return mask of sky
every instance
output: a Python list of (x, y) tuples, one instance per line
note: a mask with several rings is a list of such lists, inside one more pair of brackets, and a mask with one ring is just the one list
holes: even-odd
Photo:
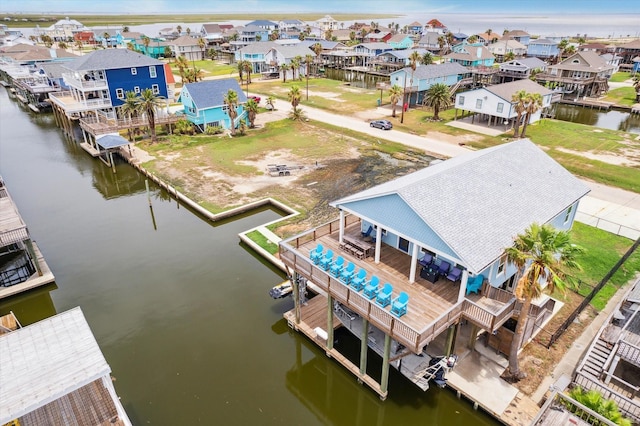
[(400, 0), (299, 0), (295, 1), (289, 0), (147, 0), (0, 0), (0, 13), (56, 13), (128, 14), (229, 13), (234, 13), (247, 11), (271, 13), (283, 12), (294, 13), (312, 12), (317, 13), (391, 13), (396, 14), (425, 13), (510, 13), (539, 14), (562, 13), (591, 14), (640, 13), (640, 3), (636, 0), (505, 0)]

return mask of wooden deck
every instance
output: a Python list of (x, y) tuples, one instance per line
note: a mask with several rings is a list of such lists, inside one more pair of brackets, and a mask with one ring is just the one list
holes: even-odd
[(105, 426), (110, 425), (121, 426), (125, 424), (118, 416), (116, 408), (111, 396), (100, 379), (93, 382), (19, 418), (20, 425), (25, 426), (68, 425), (72, 426), (95, 425)]
[[(381, 244), (380, 262), (376, 264), (373, 257), (360, 259), (340, 249), (338, 241), (339, 231), (339, 222), (335, 221), (285, 241), (281, 245), (280, 257), (287, 267), (301, 275), (383, 331), (415, 353), (420, 353), (422, 348), (451, 325), (458, 321), (464, 312), (466, 317), (481, 327), (493, 331), (510, 316), (513, 307), (504, 301), (475, 301), (467, 299), (458, 302), (461, 282), (454, 282), (441, 278), (434, 283), (421, 279), (416, 269), (415, 282), (409, 283), (411, 259), (409, 255), (393, 247)], [(341, 255), (345, 260), (345, 265), (349, 262), (353, 262), (357, 271), (361, 268), (366, 269), (368, 278), (376, 274), (380, 279), (380, 286), (388, 281), (393, 287), (393, 298), (403, 291), (409, 295), (407, 314), (399, 318), (390, 313), (390, 306), (382, 308), (311, 262), (309, 258), (310, 251), (314, 249), (318, 243), (322, 244), (325, 250), (330, 249), (334, 251), (334, 259)], [(349, 217), (344, 233), (356, 238), (360, 238), (360, 219)]]

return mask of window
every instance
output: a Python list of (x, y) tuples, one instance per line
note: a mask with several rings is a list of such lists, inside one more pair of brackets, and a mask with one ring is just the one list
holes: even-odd
[(476, 102), (476, 109), (482, 109), (482, 99), (477, 99)]
[(117, 89), (116, 90), (116, 97), (119, 99), (124, 99), (124, 90), (120, 88), (119, 88)]
[(573, 209), (573, 205), (571, 205), (567, 210), (565, 216), (564, 223), (566, 223), (570, 220), (572, 211)]
[(502, 113), (503, 111), (504, 105), (505, 104), (501, 102), (499, 103), (498, 103), (497, 107), (497, 111), (498, 113)]
[(157, 84), (153, 84), (152, 86), (152, 90), (153, 94), (158, 95), (159, 93), (159, 86)]
[(500, 259), (498, 265), (497, 276), (498, 276), (505, 273), (505, 269), (507, 257), (505, 253)]
[(399, 237), (399, 239), (398, 248), (402, 251), (406, 253), (410, 252), (409, 251), (409, 241), (401, 237)]
[(131, 68), (131, 74), (133, 75), (137, 75), (137, 68)]
[(460, 105), (464, 105), (465, 99), (465, 97), (463, 96), (459, 96), (458, 99), (458, 104)]
[(134, 87), (134, 92), (137, 94), (141, 93), (140, 92), (140, 88), (137, 86)]
[(156, 78), (157, 76), (156, 70), (155, 66), (150, 66), (149, 68), (150, 78)]

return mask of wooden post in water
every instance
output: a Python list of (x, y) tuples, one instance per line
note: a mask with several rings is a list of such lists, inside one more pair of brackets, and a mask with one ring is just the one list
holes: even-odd
[[(389, 363), (391, 343), (391, 337), (389, 334), (385, 334), (385, 340), (384, 347), (382, 368), (381, 381), (380, 385), (382, 393), (386, 394), (388, 389), (388, 380), (390, 363)], [(387, 399), (381, 397), (382, 400)]]
[(113, 152), (111, 151), (109, 151), (109, 158), (111, 166), (113, 173), (116, 173), (116, 170), (114, 161), (113, 156)]
[(145, 179), (145, 183), (148, 200), (149, 206), (152, 207), (151, 197), (150, 194), (150, 190), (149, 183), (148, 179)]
[(477, 340), (478, 326), (477, 327), (474, 323), (472, 326), (468, 344), (468, 346), (470, 349), (474, 349), (476, 340)]
[(455, 324), (453, 324), (449, 327), (446, 344), (445, 347), (445, 355), (448, 356), (452, 354), (454, 350), (455, 346), (455, 340), (456, 338), (459, 325), (459, 322)]
[(363, 326), (361, 339), (360, 368), (360, 372), (361, 376), (366, 375), (367, 362), (368, 346), (368, 339), (369, 323), (367, 319), (363, 318), (362, 326)]
[(329, 350), (333, 349), (334, 334), (333, 319), (333, 299), (330, 294), (327, 294), (327, 302), (328, 300), (327, 307), (327, 349)]
[(24, 242), (26, 246), (29, 253), (33, 259), (36, 269), (38, 273), (38, 277), (43, 275), (43, 273), (38, 260), (37, 255), (34, 249), (31, 239), (25, 239)]

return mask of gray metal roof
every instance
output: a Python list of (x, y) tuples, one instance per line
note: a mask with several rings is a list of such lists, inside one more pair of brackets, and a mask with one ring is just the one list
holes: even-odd
[(201, 110), (211, 108), (218, 107), (224, 105), (224, 97), (227, 93), (229, 89), (234, 90), (238, 96), (238, 103), (244, 103), (247, 99), (245, 94), (242, 90), (237, 80), (233, 78), (227, 78), (229, 79), (210, 80), (194, 83), (185, 84), (184, 89), (187, 90), (197, 108)]
[(422, 65), (417, 67), (414, 74), (414, 78), (421, 79), (428, 79), (448, 76), (453, 75), (463, 75), (469, 73), (469, 70), (458, 63), (450, 63)]
[(105, 49), (103, 50), (97, 50), (80, 57), (72, 61), (65, 63), (65, 67), (74, 71), (103, 70), (112, 69), (118, 69), (142, 66), (163, 65), (161, 61), (152, 58), (127, 49)]
[(108, 134), (101, 137), (96, 138), (96, 142), (101, 148), (105, 149), (109, 149), (128, 145), (130, 142), (126, 139), (118, 135)]
[(540, 38), (538, 39), (534, 39), (529, 42), (529, 45), (534, 45), (538, 44), (545, 45), (558, 45), (558, 42), (544, 38)]
[(0, 364), (0, 402), (0, 425), (22, 416), (83, 386), (101, 377), (108, 376), (111, 371), (98, 345), (80, 308), (78, 307), (4, 335), (0, 339), (0, 353), (2, 357)]
[[(589, 192), (589, 188), (551, 158), (528, 139), (521, 140), (462, 155), (336, 201), (329, 204), (366, 217), (377, 216), (381, 225), (393, 231), (409, 232), (408, 237), (430, 246), (433, 240), (427, 240), (421, 226), (416, 225), (413, 216), (417, 215), (451, 250), (463, 265), (475, 273), (482, 271), (503, 253), (505, 248), (512, 245), (514, 236), (522, 232), (533, 222), (547, 223)], [(394, 194), (406, 204), (401, 208), (388, 202)], [(376, 201), (366, 205), (361, 202), (369, 199)]]
[(50, 63), (44, 63), (38, 64), (39, 68), (43, 70), (46, 74), (48, 78), (55, 79), (62, 78), (62, 73), (66, 71), (63, 64), (54, 62)]
[(297, 44), (297, 45), (280, 46), (272, 48), (271, 50), (275, 50), (282, 54), (285, 59), (292, 59), (297, 56), (301, 56), (304, 60), (307, 55), (312, 55), (315, 59), (316, 55), (315, 52), (308, 47), (310, 46)]
[(423, 55), (430, 52), (426, 49), (403, 49), (401, 50), (394, 50), (381, 53), (377, 55), (378, 57), (383, 56), (391, 56), (395, 57), (399, 59), (407, 59), (411, 56), (413, 52), (417, 52), (421, 55)]
[(488, 86), (483, 88), (510, 103), (514, 94), (520, 90), (524, 90), (529, 93), (537, 93), (543, 96), (553, 93), (552, 91), (537, 83), (529, 79), (525, 78), (526, 79), (516, 80), (512, 82)]

